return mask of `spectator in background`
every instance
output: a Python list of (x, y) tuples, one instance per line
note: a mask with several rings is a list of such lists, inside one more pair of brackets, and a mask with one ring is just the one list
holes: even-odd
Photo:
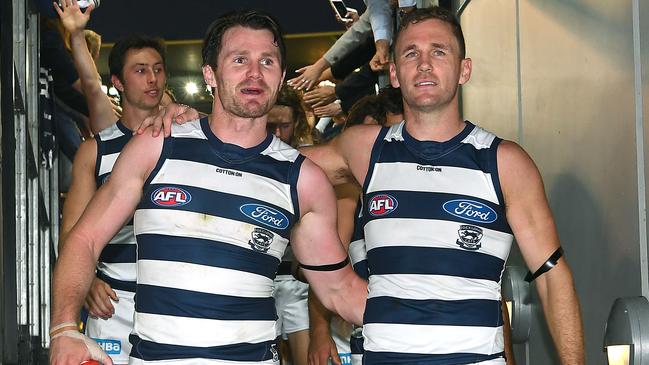
[(84, 35), (86, 42), (87, 47), (94, 62), (96, 64), (99, 58), (102, 43), (101, 36), (95, 32), (89, 29), (84, 29)]

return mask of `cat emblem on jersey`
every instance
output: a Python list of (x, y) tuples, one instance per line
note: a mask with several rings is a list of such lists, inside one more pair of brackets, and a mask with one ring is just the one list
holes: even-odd
[(274, 343), (270, 345), (270, 352), (272, 353), (273, 359), (274, 362), (278, 362), (280, 360), (279, 355), (277, 348), (277, 344)]
[(475, 251), (481, 248), (481, 244), (480, 242), (483, 236), (483, 230), (479, 227), (471, 225), (460, 225), (460, 229), (458, 231), (459, 238), (456, 242), (459, 246), (467, 250)]
[(266, 229), (262, 228), (254, 228), (251, 235), (251, 239), (248, 243), (253, 249), (253, 250), (265, 253), (268, 251), (272, 243), (274, 236), (272, 232)]

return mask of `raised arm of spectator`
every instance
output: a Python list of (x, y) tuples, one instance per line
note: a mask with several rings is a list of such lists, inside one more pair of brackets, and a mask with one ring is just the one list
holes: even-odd
[(365, 41), (372, 36), (372, 30), (369, 12), (365, 11), (359, 18), (330, 48), (324, 55), (313, 64), (297, 70), (300, 75), (287, 81), (288, 84), (299, 90), (303, 89), (308, 90), (315, 86), (321, 78), (323, 72)]
[(370, 63), (372, 70), (377, 71), (386, 69), (389, 62), (389, 49), (393, 36), (393, 11), (388, 0), (366, 0), (367, 6), (366, 13), (369, 13), (370, 20), (376, 48), (376, 53)]
[(84, 34), (84, 30), (94, 6), (90, 5), (85, 12), (81, 12), (77, 1), (67, 0), (61, 0), (61, 6), (54, 2), (54, 6), (61, 19), (63, 25), (71, 34), (71, 45), (73, 58), (79, 77), (81, 84), (82, 91), (86, 98), (89, 111), (90, 126), (93, 133), (96, 133), (116, 122), (118, 117), (114, 110), (113, 104), (110, 100), (109, 96), (101, 90), (101, 83), (98, 71), (94, 61), (87, 46)]

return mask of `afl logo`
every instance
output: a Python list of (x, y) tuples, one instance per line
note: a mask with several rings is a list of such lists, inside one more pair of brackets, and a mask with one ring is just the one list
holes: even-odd
[(478, 223), (491, 223), (497, 220), (497, 214), (493, 209), (486, 205), (475, 201), (458, 199), (449, 201), (443, 204), (443, 209), (448, 213), (454, 216)]
[(174, 187), (162, 187), (152, 192), (151, 199), (153, 203), (159, 206), (168, 207), (175, 207), (184, 205), (188, 204), (191, 200), (191, 195), (185, 190), (180, 188)]
[(283, 229), (287, 228), (289, 224), (288, 219), (286, 216), (277, 210), (263, 205), (255, 204), (246, 204), (239, 207), (241, 213), (257, 222), (276, 229)]
[(398, 203), (396, 199), (390, 195), (384, 194), (380, 194), (371, 198), (368, 205), (368, 211), (370, 215), (375, 216), (381, 216), (389, 214), (394, 211), (398, 207)]

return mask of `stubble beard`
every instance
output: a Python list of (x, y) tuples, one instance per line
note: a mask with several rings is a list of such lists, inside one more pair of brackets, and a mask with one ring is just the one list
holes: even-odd
[[(268, 99), (260, 103), (253, 101), (247, 103), (243, 103), (242, 100), (236, 97), (236, 91), (239, 87), (237, 86), (234, 92), (220, 93), (217, 94), (220, 100), (221, 105), (225, 111), (233, 114), (238, 117), (245, 118), (258, 118), (267, 114), (273, 106), (275, 95), (271, 95)], [(218, 83), (217, 90), (227, 90), (225, 83)], [(264, 91), (268, 93), (270, 90), (267, 86), (263, 86)]]

